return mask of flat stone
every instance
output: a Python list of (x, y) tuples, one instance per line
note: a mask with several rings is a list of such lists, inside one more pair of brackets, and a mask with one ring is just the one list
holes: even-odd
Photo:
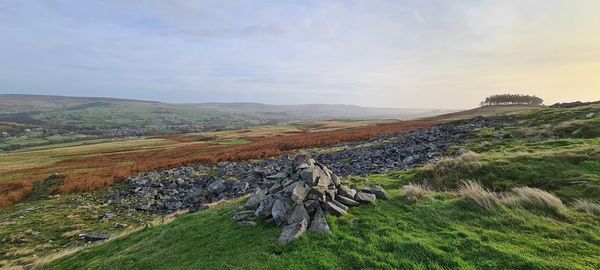
[(306, 163), (301, 163), (300, 165), (296, 166), (297, 167), (294, 169), (299, 170), (305, 169), (310, 167), (310, 165)]
[(297, 223), (284, 226), (277, 242), (280, 244), (284, 245), (297, 239), (302, 236), (305, 232), (307, 228), (308, 224), (308, 221), (303, 219)]
[(327, 191), (327, 187), (321, 186), (313, 186), (310, 191), (312, 193), (318, 194), (321, 195), (325, 195)]
[(97, 241), (102, 241), (108, 239), (110, 236), (110, 234), (106, 232), (88, 232), (90, 233), (85, 233), (81, 235), (86, 241), (96, 242)]
[(380, 186), (376, 185), (374, 186), (372, 186), (370, 190), (370, 193), (374, 194), (378, 199), (388, 200), (392, 198), (387, 191)]
[(316, 169), (312, 167), (311, 167), (303, 169), (300, 173), (300, 176), (304, 182), (305, 182), (310, 185), (314, 185), (317, 180), (319, 175), (318, 171), (316, 171)]
[(308, 213), (305, 208), (303, 203), (298, 204), (294, 205), (290, 213), (287, 218), (287, 224), (293, 224), (297, 223), (302, 220), (307, 220), (305, 221), (310, 222), (310, 217)]
[(280, 172), (274, 175), (271, 175), (266, 177), (267, 179), (272, 180), (282, 179), (286, 177), (287, 175), (288, 174), (284, 172)]
[(309, 189), (299, 185), (298, 185), (294, 187), (291, 194), (291, 199), (296, 202), (301, 202), (305, 200), (308, 194), (309, 190)]
[(334, 189), (330, 189), (332, 188), (326, 190), (326, 194), (329, 198), (330, 200), (334, 200), (337, 193), (338, 192)]
[(248, 199), (244, 206), (245, 209), (251, 210), (255, 210), (259, 207), (260, 203), (260, 199), (255, 195), (251, 195)]
[(308, 230), (311, 232), (324, 233), (330, 234), (331, 232), (327, 222), (324, 216), (322, 209), (319, 206), (316, 210), (315, 214)]
[(348, 209), (348, 206), (345, 205), (337, 201), (333, 200), (334, 201), (330, 201), (334, 204), (345, 211), (349, 210)]
[(284, 202), (280, 199), (276, 199), (273, 205), (271, 212), (272, 217), (276, 224), (280, 225), (284, 223), (286, 218), (287, 210)]
[(237, 226), (240, 227), (253, 227), (257, 225), (258, 224), (254, 221), (241, 221), (237, 223)]
[(339, 216), (346, 214), (346, 211), (343, 209), (339, 207), (332, 202), (327, 202), (326, 204), (327, 210), (330, 214), (334, 215)]
[(232, 219), (236, 221), (239, 221), (256, 218), (255, 211), (251, 210), (246, 210), (237, 213), (233, 215)]
[(220, 180), (213, 183), (208, 186), (208, 190), (213, 194), (217, 195), (221, 193), (226, 190), (225, 182), (224, 180)]
[(338, 189), (338, 194), (348, 198), (354, 198), (357, 192), (356, 190), (348, 187), (344, 185), (340, 185)]
[(309, 164), (310, 163), (310, 159), (308, 155), (306, 154), (299, 154), (295, 156), (293, 161), (295, 166), (299, 166), (304, 163)]
[(303, 187), (305, 183), (301, 181), (296, 181), (286, 187), (283, 191), (286, 194), (291, 194), (293, 191), (295, 187), (299, 186)]
[(261, 201), (261, 203), (255, 212), (255, 215), (263, 219), (265, 219), (271, 216), (271, 211), (275, 200), (272, 195), (267, 195), (264, 200)]
[(275, 184), (269, 189), (269, 193), (272, 194), (276, 193), (282, 190), (283, 190), (283, 186), (279, 184)]
[(336, 200), (345, 205), (350, 206), (356, 206), (360, 203), (352, 199), (348, 198), (347, 197), (338, 195), (337, 197), (336, 195)]
[(327, 187), (332, 183), (330, 176), (326, 174), (323, 170), (319, 169), (318, 168), (318, 173), (319, 175), (317, 183), (318, 186), (322, 186)]
[(336, 187), (339, 186), (340, 186), (341, 182), (340, 178), (335, 174), (332, 174), (331, 177), (331, 179), (333, 183)]
[(311, 214), (315, 213), (316, 209), (319, 208), (319, 202), (316, 200), (308, 200), (304, 202), (305, 208), (309, 214)]
[(357, 192), (354, 198), (357, 202), (364, 203), (370, 203), (376, 200), (376, 196), (374, 194), (363, 192)]

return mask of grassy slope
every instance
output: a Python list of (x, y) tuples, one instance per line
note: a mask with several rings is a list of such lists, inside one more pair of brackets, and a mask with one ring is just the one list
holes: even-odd
[[(352, 209), (349, 215), (340, 218), (328, 217), (334, 233), (331, 237), (308, 235), (291, 245), (282, 247), (274, 243), (280, 229), (271, 224), (260, 224), (257, 228), (238, 229), (229, 218), (235, 210), (235, 205), (185, 216), (168, 225), (154, 228), (86, 250), (52, 264), (52, 268), (88, 268), (109, 269), (113, 268), (248, 269), (391, 269), (406, 268), (429, 269), (600, 269), (600, 217), (570, 211), (559, 216), (537, 211), (531, 212), (521, 208), (500, 210), (490, 213), (470, 204), (452, 193), (438, 193), (434, 197), (415, 203), (407, 202), (398, 188), (409, 182), (421, 182), (426, 172), (435, 172), (433, 179), (451, 185), (468, 178), (479, 180), (496, 189), (502, 189), (522, 185), (539, 186), (556, 192), (564, 198), (584, 198), (597, 199), (599, 138), (595, 134), (599, 117), (584, 118), (589, 111), (598, 111), (599, 106), (567, 110), (548, 110), (541, 113), (521, 114), (519, 124), (499, 130), (514, 137), (494, 139), (495, 131), (482, 130), (479, 137), (469, 142), (467, 146), (482, 153), (471, 164), (458, 162), (457, 167), (441, 168), (423, 168), (386, 175), (370, 176), (370, 181), (384, 185), (394, 194), (394, 199)], [(530, 137), (540, 134), (550, 139), (531, 143)], [(571, 180), (584, 178), (589, 182), (572, 186)]]
[[(564, 199), (585, 198), (600, 200), (600, 106), (595, 105), (569, 109), (547, 109), (515, 115), (519, 120), (516, 125), (506, 126), (499, 130), (485, 129), (479, 131), (479, 136), (467, 143), (466, 147), (480, 154), (478, 158), (466, 161), (454, 160), (447, 160), (436, 165), (416, 170), (416, 181), (420, 182), (427, 179), (438, 186), (452, 188), (465, 179), (477, 180), (489, 187), (499, 190), (507, 190), (513, 187), (526, 185), (554, 192)], [(585, 117), (590, 112), (596, 113), (593, 117)]]
[(533, 214), (524, 210), (517, 210), (494, 213), (484, 212), (447, 193), (440, 193), (435, 197), (413, 204), (404, 200), (399, 190), (393, 190), (394, 199), (352, 209), (349, 215), (340, 218), (328, 217), (333, 233), (332, 237), (310, 234), (287, 246), (279, 246), (275, 242), (280, 229), (271, 224), (261, 224), (254, 228), (237, 229), (229, 218), (234, 211), (235, 205), (185, 216), (170, 224), (149, 229), (84, 251), (50, 265), (54, 269), (112, 269), (116, 268), (153, 269), (391, 269), (407, 268), (428, 269), (490, 269), (494, 268), (511, 269), (549, 269), (600, 268), (600, 218), (570, 212), (567, 217), (557, 218)]

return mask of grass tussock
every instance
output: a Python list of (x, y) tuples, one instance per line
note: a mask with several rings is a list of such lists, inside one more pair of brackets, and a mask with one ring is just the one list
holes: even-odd
[(552, 212), (550, 213), (561, 214), (566, 211), (566, 207), (561, 200), (556, 195), (540, 189), (527, 187), (521, 187), (513, 188), (510, 192), (502, 193), (498, 193), (490, 190), (484, 187), (479, 183), (474, 181), (463, 181), (459, 187), (457, 193), (464, 197), (464, 199), (481, 207), (489, 211), (504, 207), (509, 208), (520, 207), (535, 211)]
[(462, 196), (468, 201), (477, 205), (487, 210), (494, 210), (500, 205), (501, 197), (497, 194), (478, 183), (473, 181), (463, 181), (459, 186), (458, 190), (458, 194)]
[(562, 201), (555, 195), (546, 191), (540, 189), (527, 187), (518, 187), (512, 189), (512, 195), (515, 198), (510, 198), (510, 203), (516, 203), (526, 208), (552, 212), (560, 214), (566, 210), (566, 208)]
[(476, 171), (482, 167), (481, 159), (481, 155), (471, 151), (469, 151), (455, 158), (444, 158), (437, 163), (424, 166), (422, 170), (418, 173), (417, 177), (430, 180), (435, 187), (453, 187), (457, 184), (453, 179), (459, 178), (466, 174), (470, 174)]
[(406, 199), (410, 201), (415, 202), (432, 196), (434, 192), (426, 188), (421, 184), (416, 184), (408, 183), (410, 184), (404, 186), (403, 188)]
[(600, 216), (600, 203), (593, 202), (588, 200), (577, 200), (572, 204), (572, 208), (579, 212), (584, 212), (592, 215), (599, 216)]

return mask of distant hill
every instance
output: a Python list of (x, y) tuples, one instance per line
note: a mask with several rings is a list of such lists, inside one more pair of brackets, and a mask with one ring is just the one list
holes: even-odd
[(152, 107), (161, 106), (176, 110), (182, 110), (204, 109), (201, 111), (213, 110), (217, 111), (258, 115), (267, 118), (273, 118), (273, 120), (284, 120), (288, 121), (303, 120), (346, 119), (356, 120), (361, 119), (380, 119), (384, 118), (399, 119), (410, 119), (441, 114), (450, 112), (453, 110), (434, 109), (388, 108), (380, 108), (362, 107), (353, 105), (327, 104), (283, 105), (273, 105), (257, 103), (205, 103), (173, 104), (151, 101), (134, 100), (96, 97), (75, 97), (40, 95), (2, 94), (0, 98), (0, 113), (21, 113), (44, 112), (67, 110), (84, 110), (89, 108), (115, 105), (139, 107), (151, 106)]
[(275, 105), (256, 103), (199, 103), (188, 105), (204, 108), (209, 108), (243, 112), (249, 112), (259, 114), (284, 114), (291, 118), (301, 120), (326, 119), (383, 119), (385, 118), (406, 120), (421, 117), (437, 115), (457, 110), (435, 109), (394, 108), (385, 108), (363, 107), (354, 105), (332, 104), (314, 104), (292, 105)]
[(160, 104), (160, 102), (145, 101), (97, 97), (70, 97), (64, 96), (42, 95), (10, 94), (0, 94), (0, 113), (41, 112), (68, 109), (77, 109), (77, 107), (96, 104), (97, 105), (101, 103), (105, 105), (112, 104)]

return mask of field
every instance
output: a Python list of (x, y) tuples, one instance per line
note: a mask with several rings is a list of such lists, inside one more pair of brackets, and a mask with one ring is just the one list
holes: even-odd
[[(402, 191), (394, 189), (392, 200), (352, 209), (349, 215), (340, 218), (328, 217), (333, 234), (329, 236), (310, 234), (287, 246), (279, 246), (275, 242), (281, 229), (272, 224), (261, 224), (254, 228), (236, 228), (230, 218), (238, 204), (182, 217), (170, 224), (153, 228), (91, 248), (50, 265), (54, 269), (85, 268), (90, 269), (137, 268), (168, 269), (419, 269), (570, 269), (578, 268), (597, 269), (600, 265), (600, 218), (572, 211), (561, 217), (531, 212), (524, 209), (516, 209), (490, 213), (470, 204), (452, 193), (438, 193), (431, 197), (415, 203), (408, 201)], [(384, 183), (393, 182), (395, 187), (407, 181), (378, 177)]]
[(6, 207), (24, 198), (33, 191), (33, 182), (42, 180), (52, 174), (58, 173), (65, 178), (55, 191), (61, 194), (92, 191), (112, 185), (135, 173), (201, 162), (211, 164), (226, 161), (242, 160), (275, 156), (294, 149), (323, 146), (357, 140), (362, 140), (385, 134), (395, 133), (435, 124), (435, 121), (384, 122), (363, 121), (323, 122), (300, 125), (271, 126), (247, 130), (213, 132), (157, 137), (148, 139), (123, 141), (22, 152), (0, 154), (0, 193), (6, 194), (0, 201), (0, 206)]
[[(437, 164), (389, 174), (368, 176), (369, 182), (384, 185), (394, 197), (389, 201), (378, 201), (373, 205), (352, 208), (348, 216), (327, 218), (334, 233), (330, 236), (308, 234), (287, 247), (275, 244), (280, 228), (268, 223), (260, 223), (256, 228), (236, 228), (230, 217), (242, 201), (222, 204), (219, 208), (184, 216), (170, 224), (147, 229), (71, 255), (52, 263), (48, 267), (61, 269), (74, 268), (109, 269), (116, 267), (144, 267), (156, 269), (182, 269), (191, 268), (214, 269), (282, 269), (349, 269), (599, 269), (600, 262), (600, 222), (598, 149), (600, 145), (596, 131), (600, 126), (599, 106), (566, 110), (550, 110), (517, 114), (517, 125), (496, 130), (481, 129), (478, 136), (453, 150), (465, 148), (475, 151), (458, 158), (448, 158)], [(402, 188), (409, 183), (422, 183), (426, 178), (441, 189), (437, 191), (409, 191)], [(478, 181), (491, 191), (469, 191), (459, 184), (466, 179)], [(541, 188), (559, 195), (528, 189), (516, 198), (513, 189), (524, 186)], [(496, 203), (489, 208), (481, 200), (491, 197)], [(359, 186), (365, 183), (358, 178), (351, 178)]]
[[(575, 268), (598, 269), (600, 236), (599, 173), (599, 151), (600, 105), (569, 109), (540, 109), (514, 114), (516, 124), (494, 129), (479, 129), (476, 137), (449, 150), (449, 156), (464, 148), (473, 151), (459, 157), (448, 157), (437, 164), (381, 175), (368, 175), (369, 182), (381, 184), (392, 193), (394, 199), (352, 209), (347, 217), (327, 217), (334, 233), (331, 237), (308, 235), (286, 247), (274, 244), (280, 229), (271, 224), (261, 223), (256, 228), (238, 229), (229, 217), (244, 200), (223, 203), (207, 211), (184, 215), (168, 225), (159, 225), (173, 220), (103, 203), (104, 191), (51, 196), (55, 191), (64, 189), (68, 179), (52, 178), (42, 182), (4, 180), (3, 183), (29, 184), (30, 195), (19, 204), (0, 210), (0, 243), (6, 250), (0, 254), (0, 266), (42, 264), (59, 259), (46, 267), (53, 269), (89, 268), (94, 269), (133, 268), (278, 269), (283, 265), (298, 269), (314, 268), (377, 269), (411, 268), (424, 269), (484, 268), (569, 269)], [(122, 164), (125, 169), (136, 164), (124, 162), (123, 158), (170, 159), (170, 163), (189, 153), (189, 161), (216, 162), (220, 160), (268, 156), (295, 147), (318, 147), (349, 140), (354, 140), (416, 127), (407, 123), (428, 125), (432, 122), (373, 122), (336, 121), (287, 125), (268, 126), (245, 130), (173, 135), (136, 140), (122, 141), (11, 153), (21, 159), (12, 163), (14, 171), (33, 172), (42, 168), (60, 168), (61, 164), (88, 166), (97, 171), (88, 171), (83, 167), (63, 168), (92, 177), (106, 164)], [(529, 186), (543, 189), (559, 195), (559, 211), (545, 209), (541, 206), (513, 205), (488, 209), (468, 199), (457, 190), (463, 180), (476, 180), (497, 194), (508, 194), (514, 187)], [(114, 235), (108, 243), (86, 248), (78, 234), (89, 231), (106, 231)], [(402, 189), (408, 183), (421, 183), (426, 179), (434, 185), (437, 191), (422, 192), (415, 202), (415, 193)], [(77, 163), (71, 156), (83, 154), (87, 163)], [(494, 195), (499, 204), (508, 204), (507, 196)], [(357, 185), (365, 185), (362, 177), (350, 177)], [(176, 152), (192, 146), (197, 147), (197, 152)], [(40, 163), (38, 167), (19, 167), (32, 162)], [(126, 229), (114, 224), (128, 224)], [(328, 152), (328, 146), (318, 150)]]

